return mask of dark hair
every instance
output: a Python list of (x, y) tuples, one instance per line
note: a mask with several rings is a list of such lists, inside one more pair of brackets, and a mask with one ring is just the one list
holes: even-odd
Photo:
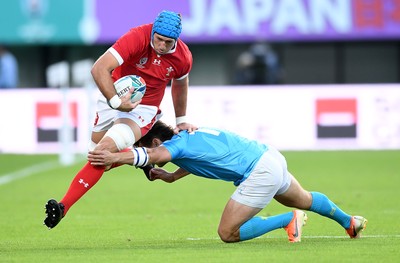
[(172, 127), (168, 125), (161, 121), (157, 121), (153, 126), (148, 133), (135, 143), (135, 147), (140, 145), (144, 147), (150, 147), (154, 138), (158, 138), (159, 139), (163, 142), (172, 138), (174, 134), (174, 131)]

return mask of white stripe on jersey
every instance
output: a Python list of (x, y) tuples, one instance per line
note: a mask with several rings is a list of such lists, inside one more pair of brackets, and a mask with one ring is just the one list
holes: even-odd
[(112, 47), (111, 46), (108, 50), (117, 60), (120, 66), (121, 65), (122, 65), (124, 61), (123, 59), (117, 51)]

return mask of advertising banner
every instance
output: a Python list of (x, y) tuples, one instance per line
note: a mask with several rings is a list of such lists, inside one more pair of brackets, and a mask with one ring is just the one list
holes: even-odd
[(150, 0), (146, 1), (136, 0), (78, 0), (62, 1), (40, 0), (17, 0), (13, 1), (3, 1), (0, 5), (0, 43), (88, 43), (112, 43), (132, 27), (147, 23), (151, 23), (161, 10), (170, 10), (181, 13), (183, 21), (182, 39), (190, 43), (200, 43), (245, 42), (265, 40), (270, 41), (319, 41), (342, 40), (371, 40), (400, 39), (400, 0), (182, 0), (166, 1)]
[(5, 44), (34, 44), (49, 43), (53, 44), (74, 43), (82, 43), (82, 38), (80, 34), (79, 28), (81, 21), (84, 16), (83, 11), (83, 5), (81, 0), (58, 1), (42, 0), (15, 0), (11, 1), (1, 1), (0, 6), (0, 43)]
[[(97, 91), (89, 92), (84, 89), (79, 88), (65, 90), (57, 89), (21, 89), (12, 90), (0, 90), (0, 120), (2, 124), (0, 134), (0, 152), (11, 153), (58, 153), (66, 148), (62, 143), (64, 132), (68, 132), (70, 137), (68, 146), (73, 152), (80, 153), (86, 152), (89, 140), (90, 129), (94, 119), (95, 110), (93, 104), (98, 95)], [(18, 109), (13, 105), (15, 101), (20, 101), (23, 106)], [(9, 107), (14, 108), (11, 112)]]
[[(384, 85), (291, 85), (269, 86), (194, 86), (190, 88), (187, 114), (189, 121), (199, 126), (208, 126), (228, 129), (249, 138), (274, 145), (282, 150), (338, 150), (349, 149), (353, 150), (368, 149), (400, 149), (400, 84), (386, 84)], [(26, 153), (30, 154), (47, 153), (63, 153), (67, 147), (77, 153), (86, 153), (91, 129), (95, 116), (95, 101), (99, 93), (96, 88), (91, 91), (75, 88), (67, 90), (65, 94), (60, 89), (34, 89), (0, 90), (0, 123), (4, 124), (0, 130), (0, 153)], [(160, 108), (164, 113), (162, 120), (172, 126), (176, 124), (169, 87)], [(68, 132), (69, 136), (68, 146), (63, 139), (62, 132)], [(23, 102), (24, 107), (16, 108), (15, 101)]]
[[(292, 85), (270, 86), (236, 86), (191, 88), (189, 92), (188, 113), (191, 122), (203, 126), (209, 126), (225, 128), (259, 141), (273, 144), (280, 149), (291, 150), (365, 149), (400, 149), (400, 84), (388, 84), (366, 85), (349, 84), (347, 85)], [(170, 96), (166, 96), (163, 102), (164, 120), (174, 124), (175, 119)]]

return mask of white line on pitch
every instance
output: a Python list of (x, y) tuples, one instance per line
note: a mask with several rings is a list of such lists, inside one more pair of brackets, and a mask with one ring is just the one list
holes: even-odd
[(18, 171), (0, 176), (0, 185), (3, 185), (9, 183), (18, 179), (21, 179), (32, 175), (38, 173), (50, 170), (59, 166), (60, 165), (58, 161), (53, 161), (49, 162), (46, 162), (31, 166), (27, 168), (22, 169)]
[[(337, 239), (348, 238), (348, 236), (307, 236), (303, 235), (302, 237), (304, 238), (315, 239), (321, 238), (322, 239)], [(400, 238), (400, 235), (363, 235), (362, 238)], [(187, 240), (193, 241), (212, 240), (216, 240), (220, 238), (209, 238), (211, 239), (205, 238), (198, 238), (188, 237)], [(279, 239), (283, 237), (270, 237), (266, 236), (268, 237), (262, 237), (260, 238), (275, 239)]]
[[(400, 238), (400, 235), (362, 235), (362, 238)], [(333, 238), (348, 238), (348, 236), (305, 236), (303, 235), (304, 238), (328, 238), (326, 239)]]

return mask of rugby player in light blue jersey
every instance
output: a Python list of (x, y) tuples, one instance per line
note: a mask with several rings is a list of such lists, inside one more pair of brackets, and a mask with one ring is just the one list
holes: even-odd
[(152, 164), (162, 167), (165, 163), (171, 162), (180, 167), (172, 173), (160, 168), (152, 168), (148, 174), (150, 180), (160, 179), (166, 182), (171, 183), (191, 173), (202, 177), (233, 182), (237, 188), (229, 200), (223, 212), (218, 230), (221, 240), (225, 242), (237, 242), (255, 238), (276, 229), (282, 228), (286, 230), (290, 242), (301, 242), (302, 226), (306, 223), (307, 216), (303, 211), (297, 210), (269, 217), (256, 216), (273, 198), (285, 206), (311, 211), (334, 220), (340, 224), (351, 238), (358, 238), (366, 226), (367, 220), (360, 216), (352, 216), (345, 213), (324, 194), (317, 192), (309, 192), (304, 189), (288, 170), (286, 161), (283, 155), (272, 146), (263, 144), (256, 141), (247, 139), (229, 131), (211, 128), (200, 128), (194, 132), (182, 131), (178, 134), (174, 134), (174, 129), (159, 120), (150, 131), (136, 143), (136, 148), (129, 152), (112, 153), (106, 150), (92, 151), (88, 153), (88, 161), (94, 165), (129, 164), (142, 168)]

